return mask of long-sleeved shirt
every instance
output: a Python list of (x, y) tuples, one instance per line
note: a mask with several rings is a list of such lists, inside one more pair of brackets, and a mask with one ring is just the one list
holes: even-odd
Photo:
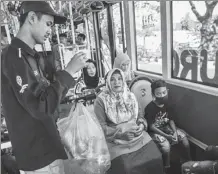
[[(138, 150), (151, 141), (151, 137), (149, 136), (147, 132), (143, 131), (143, 133), (142, 138), (141, 138), (136, 141), (132, 142), (128, 144), (117, 144), (113, 142), (113, 141), (119, 133), (119, 130), (116, 125), (109, 120), (105, 112), (105, 107), (104, 103), (101, 98), (97, 97), (95, 101), (94, 107), (94, 111), (101, 125), (104, 132), (105, 136), (108, 146), (111, 157), (111, 160), (121, 155), (130, 153)], [(140, 117), (138, 120), (141, 119)]]
[(49, 83), (43, 75), (39, 65), (39, 56), (37, 52), (32, 49), (26, 44), (18, 38), (14, 38), (11, 43), (2, 53), (1, 76), (2, 74), (2, 103), (8, 130), (14, 153), (20, 170), (29, 171), (39, 169), (51, 163), (57, 159), (66, 159), (67, 157), (58, 132), (53, 115), (55, 110), (68, 90), (75, 85), (75, 81), (69, 73), (65, 71), (58, 71), (55, 75), (55, 81)]

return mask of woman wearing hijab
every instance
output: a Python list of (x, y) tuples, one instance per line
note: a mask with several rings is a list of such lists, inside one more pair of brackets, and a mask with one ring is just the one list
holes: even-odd
[(100, 79), (99, 81), (98, 71), (97, 73), (97, 68), (96, 64), (93, 60), (89, 59), (87, 62), (87, 67), (83, 68), (83, 75), (84, 79), (83, 79), (87, 89), (93, 89), (97, 87), (99, 83)]
[(84, 69), (83, 67), (83, 79), (78, 83), (77, 92), (81, 92), (85, 89), (87, 89), (89, 91), (93, 89), (94, 89), (100, 85), (104, 83), (103, 79), (101, 79), (98, 75), (96, 62), (90, 59), (88, 60), (87, 61), (87, 65)]
[(124, 73), (125, 79), (128, 83), (130, 81), (135, 77), (133, 71), (130, 70), (130, 65), (131, 61), (129, 57), (126, 53), (119, 53), (115, 59), (114, 63), (113, 68), (117, 68), (121, 69)]
[(107, 173), (110, 174), (163, 174), (163, 167), (162, 160), (160, 152), (146, 131), (147, 127), (146, 121), (141, 114), (138, 113), (138, 104), (134, 94), (129, 91), (126, 83), (124, 73), (119, 69), (116, 68), (109, 71), (106, 80), (106, 86), (104, 90), (99, 94), (95, 101), (94, 108), (95, 113), (103, 129), (109, 150), (111, 157), (111, 167)]

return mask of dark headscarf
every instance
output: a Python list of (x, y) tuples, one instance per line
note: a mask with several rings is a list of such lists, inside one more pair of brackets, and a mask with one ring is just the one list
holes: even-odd
[(94, 77), (89, 76), (87, 70), (87, 68), (83, 68), (83, 72), (84, 82), (86, 86), (88, 89), (92, 89), (97, 87), (99, 83), (99, 79), (98, 75), (96, 62), (90, 59), (86, 61), (88, 62), (86, 63), (93, 63), (96, 68), (96, 73)]

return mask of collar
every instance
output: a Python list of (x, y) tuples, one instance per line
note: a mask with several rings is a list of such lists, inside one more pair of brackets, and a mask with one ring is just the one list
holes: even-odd
[(21, 48), (24, 52), (32, 56), (33, 57), (34, 57), (38, 54), (36, 54), (37, 52), (29, 47), (26, 43), (19, 39), (19, 38), (16, 37), (12, 40), (11, 45), (17, 48)]

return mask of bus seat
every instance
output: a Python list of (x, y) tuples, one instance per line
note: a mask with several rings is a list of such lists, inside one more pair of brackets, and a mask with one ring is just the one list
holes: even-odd
[(130, 89), (135, 95), (139, 105), (140, 112), (144, 115), (144, 110), (145, 108), (152, 100), (151, 86), (152, 80), (145, 76), (136, 76), (131, 82), (129, 86)]

